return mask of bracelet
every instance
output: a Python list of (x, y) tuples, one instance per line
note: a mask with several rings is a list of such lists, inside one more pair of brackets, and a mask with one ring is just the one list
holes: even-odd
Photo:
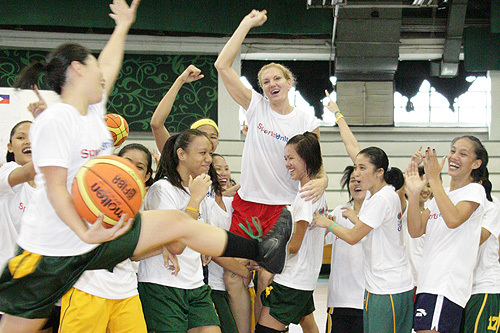
[(184, 209), (187, 211), (189, 210), (195, 212), (195, 213), (199, 213), (199, 209), (194, 208), (189, 206), (188, 206)]
[(334, 112), (334, 114), (336, 117), (339, 112), (340, 114), (340, 110), (336, 110), (338, 111)]
[(344, 118), (344, 117), (342, 114), (336, 118), (336, 123), (338, 124), (339, 119)]
[(337, 226), (339, 225), (335, 222), (333, 222), (332, 225), (329, 225), (328, 228), (332, 233), (334, 233), (332, 227), (333, 226)]

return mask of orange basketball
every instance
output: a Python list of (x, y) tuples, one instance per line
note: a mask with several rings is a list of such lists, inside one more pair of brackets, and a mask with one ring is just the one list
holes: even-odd
[(127, 138), (129, 133), (129, 129), (127, 121), (121, 116), (112, 112), (111, 114), (106, 114), (106, 123), (111, 133), (115, 147), (120, 146)]
[(145, 191), (144, 179), (134, 165), (124, 158), (116, 156), (103, 156), (91, 160), (81, 167), (74, 179), (72, 185), (72, 197), (76, 210), (82, 218), (91, 223), (94, 223), (101, 212), (104, 214), (104, 226), (110, 227), (117, 223), (122, 214), (126, 213), (128, 218), (134, 217), (138, 212), (141, 206)]

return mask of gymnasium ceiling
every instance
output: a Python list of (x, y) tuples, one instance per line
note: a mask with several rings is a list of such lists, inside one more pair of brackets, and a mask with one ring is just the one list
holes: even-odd
[[(463, 82), (464, 71), (483, 73), (488, 70), (500, 70), (500, 0), (338, 0), (338, 12), (329, 0), (142, 0), (137, 19), (127, 43), (131, 52), (217, 53), (245, 15), (253, 9), (268, 9), (268, 21), (261, 27), (253, 29), (242, 47), (242, 60), (327, 61), (330, 74), (341, 80), (393, 80), (399, 76), (406, 77), (425, 68), (425, 75), (442, 79), (460, 77)], [(95, 48), (99, 48), (112, 30), (113, 23), (108, 16), (108, 0), (56, 0), (46, 1), (18, 0), (14, 1), (0, 0), (0, 47), (52, 48), (45, 40), (55, 39), (54, 44), (65, 38), (81, 41), (97, 40)], [(423, 66), (400, 66), (408, 61)], [(400, 68), (409, 68), (406, 73), (395, 73)]]

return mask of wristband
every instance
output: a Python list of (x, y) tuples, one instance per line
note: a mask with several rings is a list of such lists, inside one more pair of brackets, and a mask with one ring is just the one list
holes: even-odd
[(338, 124), (339, 119), (344, 118), (344, 117), (342, 114), (336, 118), (336, 123)]
[(338, 110), (334, 112), (334, 114), (337, 118), (337, 114), (340, 113), (340, 110)]
[(190, 210), (188, 211), (192, 211), (196, 213), (199, 213), (199, 209), (194, 208), (189, 206), (188, 205), (185, 209), (186, 211)]
[(328, 228), (333, 234), (333, 232), (332, 226), (337, 226), (339, 225), (335, 222), (333, 222), (332, 225), (329, 225)]

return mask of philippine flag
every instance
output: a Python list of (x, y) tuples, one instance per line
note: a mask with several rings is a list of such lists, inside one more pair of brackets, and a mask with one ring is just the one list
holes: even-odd
[(10, 104), (10, 95), (0, 95), (0, 104)]

